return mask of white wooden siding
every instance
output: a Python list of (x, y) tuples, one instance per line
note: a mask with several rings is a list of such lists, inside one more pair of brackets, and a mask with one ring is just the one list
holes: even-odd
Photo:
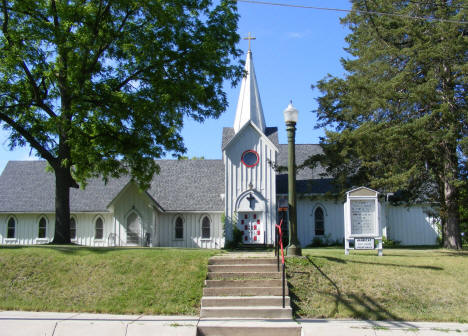
[[(381, 215), (380, 217), (383, 234), (392, 240), (398, 241), (403, 245), (432, 245), (436, 244), (438, 233), (437, 226), (433, 217), (427, 214), (428, 207), (420, 206), (414, 206), (410, 207), (400, 206), (397, 207), (381, 203)], [(324, 221), (325, 235), (319, 237), (327, 237), (332, 240), (340, 240), (344, 238), (344, 204), (340, 202), (336, 202), (327, 200), (315, 200), (299, 199), (297, 208), (298, 224), (298, 239), (303, 247), (309, 245), (315, 236), (314, 212), (317, 206), (321, 206), (324, 211)]]
[(155, 222), (154, 209), (148, 196), (139, 190), (137, 186), (132, 183), (123, 190), (123, 191), (113, 203), (112, 208), (114, 212), (115, 226), (114, 230), (116, 238), (116, 246), (126, 246), (127, 228), (126, 230), (127, 222), (127, 217), (133, 210), (140, 218), (142, 227), (140, 240), (144, 243), (144, 239), (146, 232), (150, 233), (154, 245), (155, 239), (154, 230)]
[(330, 201), (313, 201), (305, 199), (298, 199), (297, 204), (298, 237), (302, 247), (304, 247), (310, 244), (315, 236), (315, 229), (314, 214), (315, 210), (318, 206), (322, 207), (324, 214), (324, 236), (318, 236), (324, 238), (326, 237), (331, 240), (343, 239), (344, 235), (344, 228), (343, 203)]
[[(221, 213), (197, 213), (165, 214), (166, 213), (158, 215), (157, 232), (159, 240), (159, 246), (169, 247), (192, 248), (220, 248), (224, 247), (223, 225), (221, 221), (222, 215)], [(211, 221), (211, 239), (201, 239), (201, 219), (208, 214)], [(184, 235), (183, 239), (175, 239), (175, 220), (177, 216), (181, 216), (184, 221)]]
[[(7, 221), (11, 214), (0, 214), (0, 243), (7, 245), (31, 245), (48, 243), (53, 240), (55, 225), (55, 214), (12, 214), (16, 219), (16, 226), (15, 239), (7, 239)], [(72, 215), (76, 220), (76, 231), (77, 239), (73, 240), (76, 244), (91, 246), (108, 246), (107, 237), (112, 230), (112, 225), (113, 219), (112, 214), (108, 213), (97, 214), (95, 213), (85, 213), (73, 214)], [(94, 222), (98, 215), (102, 217), (104, 226), (104, 240), (94, 240), (95, 230)], [(39, 219), (43, 216), (47, 218), (47, 224), (46, 239), (38, 239), (38, 227)]]
[[(276, 161), (277, 153), (276, 149), (267, 141), (262, 137), (258, 133), (252, 126), (249, 125), (242, 130), (242, 135), (237, 137), (226, 149), (223, 153), (223, 158), (225, 165), (225, 202), (226, 224), (226, 237), (232, 238), (232, 225), (236, 224), (235, 204), (239, 195), (249, 189), (249, 184), (252, 183), (252, 187), (266, 198), (265, 214), (266, 243), (271, 244), (274, 242), (274, 224), (276, 221), (276, 176), (273, 167)], [(259, 165), (250, 168), (241, 163), (241, 157), (243, 152), (250, 149), (254, 150), (259, 154)]]
[(437, 243), (438, 231), (435, 219), (430, 215), (426, 213), (429, 209), (429, 208), (422, 206), (415, 206), (409, 207), (401, 206), (397, 207), (389, 205), (386, 207), (387, 227), (387, 238), (398, 241), (403, 245), (433, 245)]

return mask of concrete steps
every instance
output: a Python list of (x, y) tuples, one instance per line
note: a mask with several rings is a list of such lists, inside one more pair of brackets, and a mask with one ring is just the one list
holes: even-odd
[(260, 284), (263, 287), (282, 287), (282, 279), (261, 279), (255, 280), (249, 279), (247, 280), (205, 280), (206, 287), (259, 287)]
[(201, 320), (197, 327), (197, 335), (200, 336), (278, 336), (301, 336), (301, 326), (292, 320), (273, 320), (269, 321), (261, 320), (247, 320), (243, 319), (239, 320), (229, 320), (223, 319), (221, 320), (212, 319), (208, 320)]
[(272, 258), (236, 258), (216, 257), (211, 257), (208, 263), (210, 265), (245, 265), (245, 264), (249, 265), (268, 264), (272, 264), (276, 265), (276, 259)]
[(301, 332), (300, 325), (292, 321), (292, 311), (287, 286), (285, 290), (285, 308), (282, 307), (283, 300), (282, 293), (282, 277), (277, 268), (276, 257), (256, 257), (241, 258), (229, 256), (210, 257), (207, 278), (204, 288), (200, 315), (201, 319), (197, 329), (197, 335), (212, 336), (233, 336), (238, 335), (261, 336), (279, 336), (286, 335), (299, 336)]
[[(202, 307), (241, 307), (246, 306), (250, 307), (263, 306), (282, 306), (282, 296), (253, 296), (249, 297), (241, 296), (207, 296), (202, 298)], [(290, 300), (289, 296), (285, 296), (285, 305), (290, 307)]]
[(282, 308), (281, 306), (255, 306), (251, 307), (247, 306), (235, 306), (233, 307), (205, 307), (202, 309), (200, 317), (203, 318), (244, 318), (251, 319), (255, 318), (274, 319), (290, 319), (292, 315), (291, 307)]
[[(282, 287), (213, 287), (209, 288), (205, 287), (203, 290), (203, 295), (206, 296), (252, 296), (256, 295), (267, 296), (265, 295), (272, 296), (282, 296)], [(285, 290), (285, 294), (288, 295), (287, 287)]]
[(211, 280), (214, 279), (281, 279), (281, 273), (276, 271), (274, 272), (209, 272), (207, 275), (207, 279)]
[(208, 265), (208, 271), (211, 272), (267, 272), (277, 272), (277, 266), (273, 264), (229, 264), (225, 265), (218, 264), (214, 265)]

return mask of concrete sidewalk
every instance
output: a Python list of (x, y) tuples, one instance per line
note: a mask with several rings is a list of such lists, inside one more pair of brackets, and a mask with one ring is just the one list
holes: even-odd
[[(187, 316), (159, 316), (137, 315), (119, 315), (75, 313), (26, 312), (5, 311), (0, 311), (0, 336), (7, 336), (100, 336), (148, 336), (152, 335), (159, 336), (195, 336), (199, 318)], [(304, 319), (296, 321), (302, 325), (302, 336), (336, 336), (340, 335), (353, 336), (423, 336), (468, 335), (468, 324), (454, 323), (371, 321), (317, 319), (311, 320)], [(256, 320), (251, 323), (260, 323), (264, 321)]]

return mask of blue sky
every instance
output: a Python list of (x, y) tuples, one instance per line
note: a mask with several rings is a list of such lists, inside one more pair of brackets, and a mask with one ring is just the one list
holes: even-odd
[[(316, 121), (314, 111), (317, 106), (315, 99), (319, 94), (318, 90), (312, 90), (310, 86), (329, 74), (342, 76), (344, 73), (339, 60), (346, 55), (343, 49), (345, 45), (344, 37), (349, 33), (347, 28), (340, 24), (340, 17), (344, 17), (345, 13), (319, 10), (270, 6), (247, 3), (238, 3), (240, 17), (238, 33), (245, 38), (250, 31), (256, 39), (252, 43), (253, 59), (267, 126), (278, 126), (280, 143), (287, 143), (282, 111), (286, 108), (290, 99), (299, 111), (299, 118), (297, 126), (297, 143), (318, 143), (319, 137), (323, 135), (323, 130), (314, 129)], [(187, 150), (187, 157), (202, 156), (208, 159), (221, 159), (221, 133), (224, 126), (232, 127), (241, 83), (236, 87), (226, 84), (225, 88), (230, 105), (225, 113), (218, 119), (200, 123), (187, 119), (182, 132)], [(2, 171), (8, 160), (22, 160), (35, 159), (34, 154), (30, 156), (30, 148), (17, 148), (13, 151), (8, 151), (7, 140), (8, 134), (0, 129), (0, 171)], [(322, 7), (350, 9), (351, 3), (345, 0), (284, 0), (280, 2)], [(248, 41), (241, 40), (239, 47), (246, 52), (248, 48)]]

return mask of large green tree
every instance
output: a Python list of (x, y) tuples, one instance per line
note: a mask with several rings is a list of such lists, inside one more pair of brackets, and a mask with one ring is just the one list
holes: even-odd
[(227, 106), (226, 96), (222, 90), (223, 80), (237, 81), (242, 74), (242, 67), (233, 61), (239, 58), (237, 26), (238, 16), (235, 2), (227, 0), (214, 4), (209, 0), (22, 0), (14, 1), (0, 0), (0, 122), (10, 133), (10, 147), (29, 145), (52, 166), (56, 179), (56, 219), (54, 243), (69, 243), (70, 190), (94, 176), (115, 177), (128, 173), (143, 187), (147, 186), (158, 167), (154, 160), (168, 152), (179, 154), (186, 151), (180, 134), (184, 115), (202, 121), (208, 117), (217, 117)]
[[(457, 249), (461, 247), (459, 227), (460, 190), (466, 182), (463, 172), (468, 157), (463, 150), (468, 132), (467, 98), (468, 44), (467, 6), (464, 0), (424, 0), (419, 1), (387, 0), (354, 0), (352, 12), (341, 21), (352, 31), (346, 38), (349, 57), (341, 60), (346, 73), (343, 78), (329, 76), (318, 82), (317, 86), (322, 94), (318, 100), (319, 106), (317, 111), (320, 127), (327, 126), (326, 136), (321, 140), (325, 154), (311, 159), (309, 163), (320, 161), (328, 167), (328, 173), (336, 177), (343, 188), (353, 185), (365, 184), (388, 192), (398, 190), (405, 201), (437, 202), (440, 210), (444, 247)], [(368, 12), (388, 13), (391, 15), (377, 15)]]

